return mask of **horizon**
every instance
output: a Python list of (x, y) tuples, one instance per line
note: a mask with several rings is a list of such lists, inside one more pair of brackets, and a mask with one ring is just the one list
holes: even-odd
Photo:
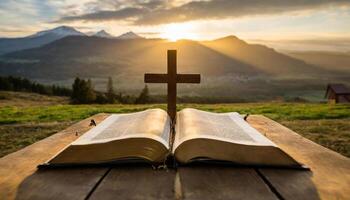
[(350, 53), (350, 37), (338, 38), (316, 38), (294, 39), (276, 39), (266, 40), (257, 38), (255, 39), (245, 39), (233, 34), (229, 34), (218, 36), (214, 38), (202, 39), (198, 39), (182, 37), (168, 37), (164, 36), (156, 37), (151, 37), (143, 36), (142, 33), (134, 32), (133, 30), (129, 30), (119, 34), (121, 35), (115, 35), (109, 32), (104, 29), (100, 29), (95, 31), (91, 31), (85, 32), (79, 29), (78, 27), (71, 26), (64, 24), (58, 26), (32, 33), (18, 37), (0, 37), (0, 39), (9, 39), (24, 38), (33, 36), (38, 33), (52, 30), (57, 28), (64, 27), (72, 28), (79, 32), (83, 33), (86, 36), (94, 36), (98, 33), (103, 31), (112, 36), (113, 37), (108, 39), (117, 38), (125, 34), (132, 33), (145, 39), (158, 39), (167, 40), (170, 42), (184, 41), (184, 40), (201, 42), (210, 41), (221, 39), (228, 37), (235, 37), (240, 40), (242, 40), (251, 44), (262, 44), (280, 51), (306, 51), (325, 52)]
[[(173, 41), (182, 39), (199, 40), (210, 40), (231, 35), (235, 36), (246, 41), (259, 41), (264, 44), (269, 44), (273, 47), (280, 46), (279, 49), (287, 49), (291, 46), (288, 41), (305, 41), (306, 44), (299, 45), (296, 49), (304, 47), (310, 49), (319, 46), (316, 50), (328, 49), (332, 51), (350, 51), (348, 47), (337, 47), (333, 42), (350, 44), (350, 26), (347, 25), (350, 20), (350, 1), (341, 0), (331, 1), (318, 0), (313, 2), (307, 1), (290, 2), (256, 1), (243, 2), (224, 0), (216, 1), (212, 0), (206, 1), (176, 0), (164, 1), (152, 0), (141, 2), (135, 0), (129, 1), (118, 0), (102, 1), (89, 0), (79, 1), (48, 1), (42, 2), (34, 0), (24, 1), (11, 1), (5, 0), (0, 3), (0, 37), (10, 38), (22, 37), (63, 25), (73, 27), (85, 33), (103, 30), (115, 36), (131, 31), (143, 37), (150, 38), (161, 38)], [(275, 42), (281, 42), (282, 44), (274, 45)], [(307, 44), (313, 41), (312, 45)]]

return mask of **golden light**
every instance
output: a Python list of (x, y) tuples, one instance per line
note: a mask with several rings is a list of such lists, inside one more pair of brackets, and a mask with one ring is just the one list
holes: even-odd
[(165, 38), (171, 41), (176, 41), (180, 39), (190, 39), (194, 40), (198, 39), (198, 35), (193, 32), (194, 27), (193, 24), (189, 23), (183, 23), (181, 24), (171, 24), (165, 25), (160, 35), (163, 38)]

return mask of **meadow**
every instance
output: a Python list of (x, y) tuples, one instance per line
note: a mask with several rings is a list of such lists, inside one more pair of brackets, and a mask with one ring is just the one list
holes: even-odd
[[(63, 99), (48, 98), (42, 95), (32, 94), (10, 95), (6, 93), (6, 98), (0, 100), (0, 157), (24, 147), (55, 133), (78, 121), (98, 113), (126, 113), (139, 111), (150, 108), (166, 108), (166, 104), (152, 104), (136, 105), (114, 104), (98, 105), (100, 104), (84, 105), (72, 105)], [(265, 102), (263, 103), (244, 103), (222, 104), (179, 104), (178, 110), (188, 107), (214, 112), (238, 112), (242, 114), (262, 114), (286, 126), (307, 138), (312, 140), (326, 147), (334, 150), (346, 156), (350, 157), (350, 105), (343, 104), (333, 105), (322, 103), (295, 103), (273, 102)]]

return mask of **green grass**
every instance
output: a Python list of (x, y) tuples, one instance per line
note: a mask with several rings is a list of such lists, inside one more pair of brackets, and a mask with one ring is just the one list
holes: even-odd
[[(283, 103), (248, 103), (244, 104), (181, 104), (178, 106), (178, 110), (188, 107), (196, 108), (213, 112), (229, 112), (236, 111), (243, 114), (247, 113), (252, 114), (262, 114), (275, 120), (305, 120), (328, 119), (343, 119), (350, 118), (350, 105), (339, 105), (317, 104), (284, 103)], [(159, 107), (165, 109), (166, 105), (162, 104), (142, 105), (127, 105), (114, 104), (110, 105), (63, 105), (41, 106), (22, 107), (6, 106), (0, 108), (0, 124), (8, 124), (34, 122), (72, 121), (80, 120), (95, 114), (103, 112), (110, 113), (123, 113), (140, 111), (149, 108), (155, 108)]]
[(55, 123), (33, 124), (24, 124), (8, 125), (4, 125), (0, 126), (0, 157), (16, 151), (35, 142), (45, 138), (53, 134), (62, 130), (73, 123), (69, 122), (63, 122), (61, 123)]
[(55, 105), (53, 106), (41, 106), (23, 107), (7, 106), (0, 108), (0, 124), (13, 124), (17, 123), (40, 122), (52, 122), (56, 121), (60, 122), (65, 121), (75, 121), (83, 119), (95, 114), (103, 112), (110, 113), (119, 113), (134, 112), (157, 106), (145, 105), (81, 105)]
[(331, 149), (348, 157), (350, 157), (350, 119), (323, 119), (321, 120), (300, 120), (284, 121), (280, 121), (280, 123), (286, 126), (307, 138), (321, 145)]
[[(300, 103), (246, 103), (242, 104), (179, 104), (178, 110), (189, 107), (215, 112), (230, 112), (235, 111), (244, 114), (262, 114), (285, 125), (293, 130), (310, 139), (326, 147), (350, 157), (350, 105), (336, 105), (322, 104)], [(4, 106), (0, 107), (0, 157), (37, 141), (63, 129), (72, 123), (81, 120), (98, 113), (123, 113), (139, 111), (150, 108), (166, 108), (166, 104), (136, 105), (121, 105), (117, 104), (107, 105), (65, 105), (51, 105), (41, 106), (37, 105), (31, 106)]]

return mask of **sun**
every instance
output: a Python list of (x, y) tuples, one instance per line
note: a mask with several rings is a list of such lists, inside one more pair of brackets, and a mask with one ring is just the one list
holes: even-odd
[(163, 38), (165, 38), (171, 41), (176, 41), (182, 39), (190, 39), (194, 40), (198, 39), (197, 35), (193, 32), (193, 25), (189, 23), (185, 23), (181, 24), (169, 24), (165, 26), (160, 35)]

